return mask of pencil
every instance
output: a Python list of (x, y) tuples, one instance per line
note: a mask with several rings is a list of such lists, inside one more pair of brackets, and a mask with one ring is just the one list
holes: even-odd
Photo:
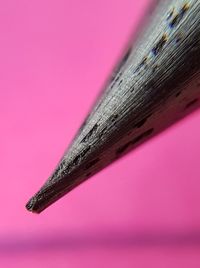
[(159, 2), (143, 33), (139, 37), (137, 43), (132, 44), (113, 73), (105, 89), (79, 130), (71, 145), (48, 180), (36, 194), (31, 198), (25, 207), (30, 211), (39, 213), (63, 196), (86, 180), (145, 141), (166, 128), (199, 106), (200, 86), (200, 0), (177, 0), (167, 1), (163, 0)]

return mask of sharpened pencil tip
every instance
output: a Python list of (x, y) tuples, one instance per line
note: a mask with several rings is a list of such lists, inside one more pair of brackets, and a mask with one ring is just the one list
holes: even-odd
[(32, 197), (28, 202), (26, 205), (26, 209), (31, 212), (34, 213), (38, 214), (41, 212), (37, 211), (37, 204), (36, 206), (37, 202), (37, 199), (34, 197)]
[(62, 158), (53, 173), (38, 192), (27, 203), (26, 208), (33, 213), (39, 213), (95, 174), (132, 150), (153, 136), (159, 133), (190, 112), (191, 107), (197, 108), (196, 104), (200, 104), (200, 42), (199, 38), (200, 26), (200, 0), (190, 0), (190, 7), (187, 3), (180, 7), (180, 3), (186, 0), (173, 0), (175, 8), (171, 12), (171, 1), (157, 1), (161, 4), (152, 20), (136, 46), (131, 46), (111, 76), (109, 82), (93, 107)]
[[(39, 214), (40, 213), (49, 206), (61, 197), (66, 193), (65, 188), (65, 183), (64, 185), (65, 180), (63, 177), (64, 181), (63, 183), (63, 180), (59, 182), (56, 179), (56, 182), (52, 182), (52, 180), (47, 181), (36, 194), (32, 196), (30, 200), (27, 202), (26, 206), (25, 206), (28, 211)], [(60, 182), (60, 186), (59, 184)]]

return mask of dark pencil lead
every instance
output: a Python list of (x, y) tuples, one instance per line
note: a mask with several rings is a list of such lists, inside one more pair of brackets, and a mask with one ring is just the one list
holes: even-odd
[[(70, 147), (51, 176), (35, 196), (31, 198), (26, 207), (29, 211), (39, 213), (70, 191), (89, 178), (148, 139), (155, 135), (186, 115), (199, 105), (200, 93), (200, 20), (200, 1), (194, 0), (187, 1), (183, 0), (176, 0), (172, 1), (161, 1), (146, 31), (134, 48), (133, 45), (119, 65), (102, 95), (99, 99), (77, 134)], [(181, 32), (181, 38), (176, 41)], [(170, 22), (173, 27), (168, 27)], [(178, 16), (175, 11), (179, 11)]]
[(29, 210), (31, 212), (37, 212), (37, 210), (35, 210), (35, 205), (37, 202), (37, 198), (36, 197), (32, 197), (26, 205), (27, 210)]

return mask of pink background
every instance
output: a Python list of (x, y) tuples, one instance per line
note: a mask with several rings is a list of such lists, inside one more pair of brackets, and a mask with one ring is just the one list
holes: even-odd
[(144, 0), (33, 0), (0, 0), (0, 130), (1, 134), (0, 145), (1, 180), (0, 197), (0, 267), (16, 268), (31, 267), (97, 267), (200, 267), (200, 199), (199, 188), (200, 168), (199, 163), (200, 111), (196, 112), (108, 168), (72, 192), (39, 216), (27, 212), (24, 207), (26, 202), (50, 174), (73, 137), (116, 61), (133, 30), (138, 24), (148, 2)]

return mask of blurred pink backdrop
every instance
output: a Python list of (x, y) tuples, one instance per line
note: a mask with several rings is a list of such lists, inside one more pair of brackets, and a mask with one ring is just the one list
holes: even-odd
[(199, 188), (200, 168), (199, 163), (200, 151), (199, 147), (200, 141), (200, 112), (196, 111), (188, 117), (117, 162), (79, 187), (40, 215), (31, 214), (25, 210), (24, 205), (33, 193), (37, 190), (50, 174), (73, 137), (118, 58), (132, 32), (137, 26), (149, 2), (144, 0), (84, 0), (36, 0), (32, 1), (18, 0), (0, 0), (0, 129), (1, 135), (0, 144), (1, 152), (0, 156), (1, 170), (0, 205), (1, 212), (0, 227), (0, 266), (8, 268), (39, 267), (68, 267), (72, 268), (87, 267), (200, 267), (200, 199)]

